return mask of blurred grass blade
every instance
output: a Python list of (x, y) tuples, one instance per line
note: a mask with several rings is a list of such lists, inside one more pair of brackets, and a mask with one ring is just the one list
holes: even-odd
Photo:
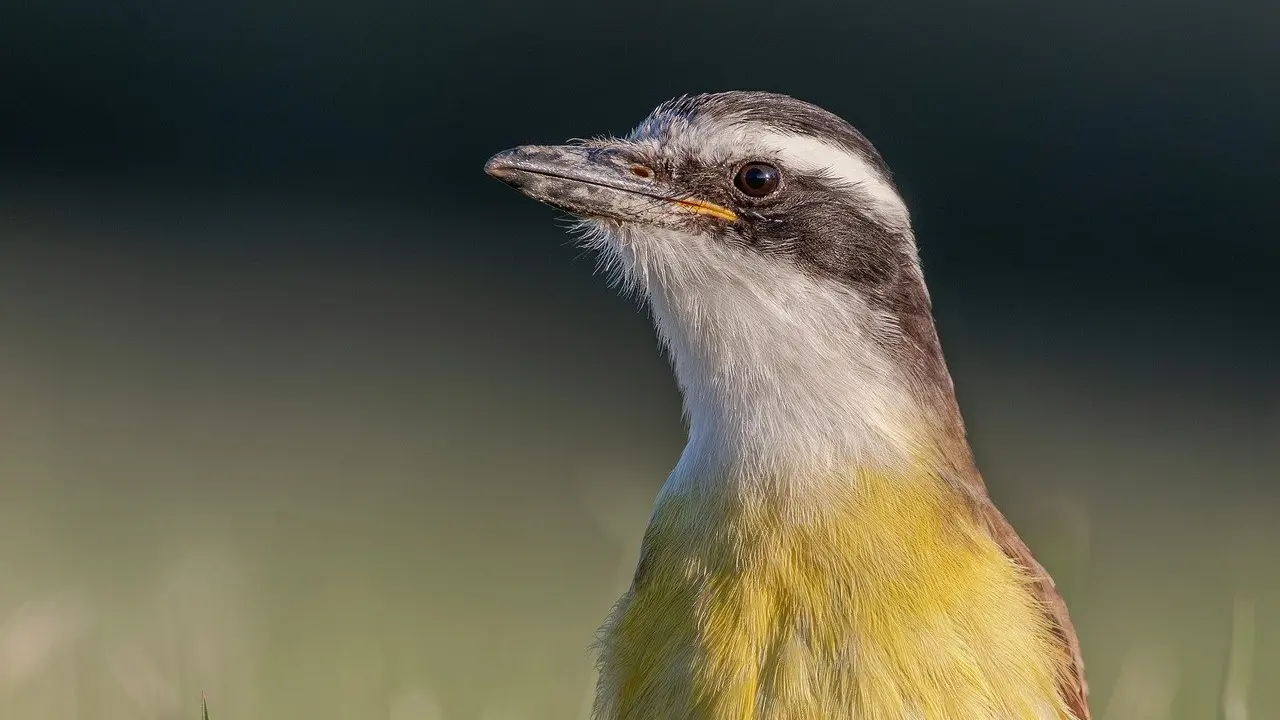
[(1235, 599), (1233, 611), (1232, 634), (1225, 687), (1223, 692), (1222, 707), (1224, 720), (1248, 720), (1248, 699), (1253, 659), (1253, 650), (1255, 615), (1254, 602), (1252, 596), (1242, 595)]

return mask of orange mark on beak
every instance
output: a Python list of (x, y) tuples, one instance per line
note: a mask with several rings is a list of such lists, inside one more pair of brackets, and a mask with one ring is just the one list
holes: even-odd
[(672, 203), (699, 214), (708, 215), (732, 222), (737, 220), (736, 214), (729, 210), (719, 205), (705, 201), (693, 199), (677, 199)]

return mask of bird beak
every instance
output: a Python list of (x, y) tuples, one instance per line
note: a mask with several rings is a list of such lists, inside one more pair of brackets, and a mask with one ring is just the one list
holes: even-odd
[(666, 183), (656, 178), (653, 169), (632, 162), (615, 148), (586, 145), (522, 146), (496, 154), (486, 163), (485, 172), (536, 200), (579, 216), (589, 218), (606, 218), (626, 222), (665, 224), (681, 219), (677, 213), (690, 213), (730, 222), (738, 220), (734, 212), (717, 204), (683, 195)]

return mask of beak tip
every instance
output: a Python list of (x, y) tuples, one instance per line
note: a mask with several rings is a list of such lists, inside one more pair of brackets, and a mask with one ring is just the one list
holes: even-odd
[(502, 180), (510, 177), (515, 169), (512, 165), (511, 160), (513, 151), (508, 150), (496, 154), (489, 159), (484, 166), (484, 170), (487, 175)]

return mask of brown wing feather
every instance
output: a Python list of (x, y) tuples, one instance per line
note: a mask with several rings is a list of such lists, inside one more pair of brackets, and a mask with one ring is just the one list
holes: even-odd
[(978, 503), (979, 513), (986, 524), (991, 535), (1009, 557), (1027, 569), (1037, 581), (1035, 585), (1038, 600), (1042, 602), (1052, 623), (1053, 630), (1064, 646), (1064, 650), (1069, 656), (1068, 675), (1060, 682), (1060, 691), (1068, 706), (1079, 720), (1090, 720), (1090, 712), (1087, 703), (1088, 690), (1079, 642), (1065, 603), (1052, 578), (1038, 562), (1005, 517), (985, 496)]

